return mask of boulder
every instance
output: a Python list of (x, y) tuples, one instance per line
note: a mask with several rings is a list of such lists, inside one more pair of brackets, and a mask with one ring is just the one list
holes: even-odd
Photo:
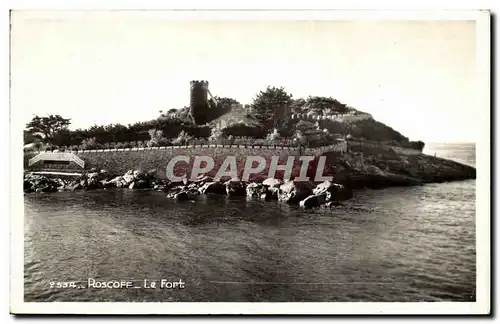
[(82, 189), (83, 187), (80, 182), (76, 182), (78, 183), (73, 183), (69, 185), (69, 189), (72, 191), (79, 190), (77, 189)]
[(146, 180), (142, 179), (135, 179), (135, 181), (130, 184), (128, 188), (131, 189), (141, 189), (148, 188), (150, 187), (150, 183)]
[(326, 202), (327, 195), (326, 193), (322, 193), (322, 194), (315, 195), (311, 195), (304, 199), (299, 202), (299, 206), (305, 208), (311, 208), (318, 207)]
[(326, 194), (327, 201), (342, 201), (350, 199), (354, 196), (352, 190), (348, 189), (344, 186), (340, 184), (333, 183), (330, 181), (326, 181), (319, 184), (313, 189), (313, 194), (316, 195)]
[(323, 205), (322, 206), (322, 207), (329, 208), (341, 205), (339, 202), (335, 201), (328, 201)]
[(118, 182), (122, 182), (123, 178), (122, 176), (118, 176), (114, 178), (113, 178), (107, 181), (110, 182), (116, 183)]
[(291, 180), (293, 181), (288, 181), (281, 185), (279, 189), (278, 196), (278, 200), (284, 202), (292, 204), (297, 203), (311, 195), (313, 190), (313, 185), (308, 181), (299, 181)]
[(99, 179), (103, 180), (108, 179), (112, 176), (111, 173), (104, 169), (101, 169), (99, 172)]
[(386, 176), (386, 173), (376, 166), (374, 165), (368, 165), (366, 166), (365, 166), (364, 170), (366, 174), (378, 176)]
[(268, 178), (263, 181), (262, 184), (269, 187), (278, 187), (282, 185), (283, 183), (283, 181), (279, 179), (272, 178)]
[(153, 189), (153, 190), (158, 191), (164, 191), (166, 190), (166, 186), (162, 184), (154, 184)]
[(190, 195), (185, 191), (181, 191), (181, 192), (174, 194), (173, 198), (176, 200), (181, 201), (185, 201), (190, 200)]
[(152, 181), (156, 178), (157, 172), (157, 170), (155, 169), (151, 169), (147, 171), (145, 175), (146, 180), (151, 181)]
[(192, 200), (200, 193), (196, 190), (190, 189), (183, 189), (175, 188), (167, 194), (167, 198), (182, 201), (188, 200)]
[(276, 200), (278, 199), (279, 187), (269, 187), (267, 191), (268, 200)]
[(85, 186), (83, 186), (85, 190), (91, 190), (100, 189), (104, 187), (102, 183), (95, 177), (93, 178), (89, 178)]
[(43, 192), (56, 192), (58, 191), (57, 187), (52, 184), (50, 184), (43, 187), (42, 187), (40, 191)]
[(195, 181), (196, 183), (200, 183), (213, 182), (213, 178), (207, 175), (203, 174), (202, 174), (200, 175), (199, 175)]
[(187, 191), (191, 199), (193, 199), (198, 195), (201, 193), (196, 189), (187, 189)]
[(135, 184), (134, 188), (137, 189), (151, 188), (150, 187), (150, 185), (149, 181), (140, 179), (134, 182)]
[(129, 174), (128, 171), (126, 174), (122, 176), (122, 186), (128, 186), (135, 180), (135, 176), (133, 174)]
[(246, 186), (246, 193), (248, 197), (258, 197), (256, 198), (262, 197), (263, 194), (267, 194), (267, 188), (263, 184), (259, 183), (252, 182)]
[(26, 192), (32, 192), (33, 190), (33, 183), (29, 180), (25, 179), (23, 183), (23, 190)]
[(111, 188), (116, 187), (116, 183), (114, 182), (104, 180), (102, 181), (101, 182), (104, 188)]
[(277, 187), (269, 187), (265, 192), (260, 195), (260, 198), (266, 200), (266, 201), (273, 200), (277, 200), (278, 198), (279, 188)]
[(188, 185), (187, 188), (190, 189), (196, 189), (196, 190), (201, 186), (197, 183), (192, 183)]
[(207, 182), (197, 190), (202, 194), (226, 194), (226, 187), (220, 182)]
[(230, 180), (225, 183), (226, 191), (227, 195), (232, 196), (245, 196), (246, 194), (246, 190), (245, 185), (244, 183), (240, 181)]
[(87, 175), (86, 175), (88, 179), (92, 179), (97, 178), (99, 177), (99, 173), (97, 172), (90, 172), (92, 173), (87, 173)]

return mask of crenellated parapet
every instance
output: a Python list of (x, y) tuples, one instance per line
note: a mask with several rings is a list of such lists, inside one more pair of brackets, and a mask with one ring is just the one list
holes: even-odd
[(207, 87), (208, 89), (209, 82), (205, 80), (194, 80), (190, 81), (190, 83), (191, 87), (198, 86), (203, 87)]

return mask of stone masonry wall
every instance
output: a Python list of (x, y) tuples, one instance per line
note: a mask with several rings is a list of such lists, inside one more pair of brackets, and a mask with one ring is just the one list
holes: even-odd
[[(289, 157), (294, 157), (292, 178), (299, 175), (302, 164), (298, 156), (314, 156), (315, 158), (309, 165), (308, 176), (314, 177), (319, 156), (323, 155), (328, 152), (346, 153), (350, 146), (360, 145), (377, 147), (378, 149), (389, 150), (394, 148), (384, 145), (354, 141), (346, 141), (318, 148), (302, 148), (281, 146), (215, 145), (196, 145), (161, 147), (116, 149), (107, 149), (76, 151), (72, 152), (85, 161), (85, 171), (94, 168), (99, 170), (104, 169), (116, 174), (122, 174), (129, 170), (138, 170), (146, 171), (155, 169), (160, 178), (165, 178), (167, 165), (174, 156), (189, 156), (189, 163), (182, 161), (176, 163), (174, 169), (174, 175), (179, 176), (186, 175), (190, 178), (194, 159), (198, 156), (213, 157), (215, 166), (207, 174), (214, 176), (228, 156), (235, 156), (238, 175), (241, 178), (246, 160), (248, 156), (259, 156), (265, 158), (266, 166), (264, 170), (249, 179), (268, 177), (272, 156), (278, 156), (278, 165), (285, 165)], [(61, 165), (45, 165), (40, 162), (28, 167), (28, 160), (37, 153), (25, 153), (25, 169), (30, 170), (57, 169), (61, 170), (68, 169), (80, 169), (77, 165), (72, 162), (69, 166)], [(325, 166), (322, 175), (329, 175), (329, 169)], [(279, 178), (283, 175), (284, 171), (277, 171), (275, 176)], [(201, 167), (206, 165), (203, 161)], [(256, 167), (256, 162), (251, 166)], [(413, 151), (408, 153), (417, 154)]]
[[(266, 162), (266, 166), (265, 170), (258, 174), (262, 177), (267, 176), (270, 163), (273, 156), (278, 156), (278, 164), (285, 164), (289, 156), (294, 156), (296, 161), (293, 166), (297, 168), (298, 157), (300, 153), (298, 148), (279, 147), (275, 148), (265, 147), (240, 147), (236, 145), (231, 146), (209, 147), (203, 144), (203, 147), (187, 146), (152, 148), (146, 148), (93, 150), (73, 152), (79, 157), (85, 161), (85, 169), (105, 169), (113, 173), (122, 174), (131, 169), (137, 169), (145, 171), (156, 169), (160, 178), (165, 177), (167, 164), (174, 156), (188, 156), (190, 160), (189, 164), (183, 161), (177, 162), (174, 168), (174, 175), (179, 176), (186, 174), (190, 177), (192, 164), (196, 156), (205, 156), (212, 157), (215, 163), (211, 172), (206, 172), (210, 175), (215, 175), (224, 161), (229, 156), (234, 156), (237, 162), (238, 176), (241, 177), (247, 156), (261, 156), (265, 158)], [(205, 166), (204, 161), (201, 166)]]

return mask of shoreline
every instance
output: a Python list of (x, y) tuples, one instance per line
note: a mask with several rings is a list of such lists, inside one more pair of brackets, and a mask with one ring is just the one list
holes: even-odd
[(379, 189), (402, 186), (418, 186), (427, 184), (476, 179), (476, 171), (474, 167), (450, 160), (423, 154), (411, 156), (355, 153), (341, 155), (331, 152), (325, 154), (327, 162), (325, 168), (332, 180), (319, 183), (310, 181), (283, 180), (276, 178), (263, 178), (258, 180), (246, 181), (230, 178), (215, 180), (209, 174), (201, 174), (194, 182), (185, 178), (180, 182), (174, 182), (158, 178), (156, 169), (145, 172), (131, 169), (122, 175), (113, 174), (105, 170), (85, 172), (80, 176), (71, 175), (65, 176), (35, 175), (33, 171), (25, 170), (24, 179), (24, 193), (46, 193), (62, 191), (89, 190), (116, 188), (122, 188), (152, 190), (163, 192), (166, 198), (181, 201), (194, 201), (198, 195), (212, 194), (232, 196), (245, 196), (266, 201), (274, 200), (306, 208), (313, 208), (321, 206), (332, 207), (352, 198), (354, 189)]

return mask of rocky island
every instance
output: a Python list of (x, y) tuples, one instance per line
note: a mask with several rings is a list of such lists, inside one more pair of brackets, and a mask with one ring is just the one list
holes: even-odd
[[(24, 193), (40, 193), (73, 190), (87, 190), (121, 188), (164, 191), (166, 198), (178, 200), (196, 200), (196, 196), (212, 194), (250, 197), (254, 199), (275, 200), (304, 207), (333, 206), (353, 196), (353, 190), (366, 188), (377, 189), (393, 186), (415, 186), (435, 182), (475, 179), (476, 171), (474, 167), (422, 153), (425, 143), (419, 141), (413, 142), (388, 126), (375, 120), (371, 115), (357, 110), (329, 97), (310, 97), (306, 99), (294, 99), (281, 88), (270, 87), (258, 94), (251, 105), (243, 106), (233, 99), (214, 97), (209, 93), (207, 81), (191, 81), (191, 106), (163, 113), (158, 119), (127, 126), (111, 125), (104, 127), (93, 126), (87, 130), (68, 131), (69, 121), (59, 116), (44, 117), (47, 124), (59, 125), (60, 129), (44, 130), (44, 119), (36, 116), (28, 126), (28, 135), (45, 134), (45, 152), (54, 152), (47, 157), (40, 152), (41, 141), (30, 143), (25, 147)], [(171, 181), (166, 179), (163, 170), (167, 162), (175, 156), (174, 152), (191, 158), (205, 154), (215, 159), (215, 164), (220, 166), (222, 157), (234, 156), (237, 164), (247, 155), (262, 155), (267, 162), (266, 169), (251, 180), (243, 181), (234, 177), (215, 179), (212, 171), (194, 178)], [(298, 171), (294, 163), (291, 179), (283, 179), (282, 174), (268, 175), (269, 161), (275, 154), (282, 163), (289, 156), (313, 155), (313, 166), (317, 165), (320, 157), (326, 161), (322, 171), (329, 181), (297, 181)], [(70, 155), (65, 166), (58, 163), (49, 167), (36, 161), (50, 159), (63, 151)], [(63, 175), (75, 162), (86, 167), (75, 175)], [(57, 123), (49, 122), (49, 118), (58, 119)], [(132, 138), (143, 140), (126, 141)]]

